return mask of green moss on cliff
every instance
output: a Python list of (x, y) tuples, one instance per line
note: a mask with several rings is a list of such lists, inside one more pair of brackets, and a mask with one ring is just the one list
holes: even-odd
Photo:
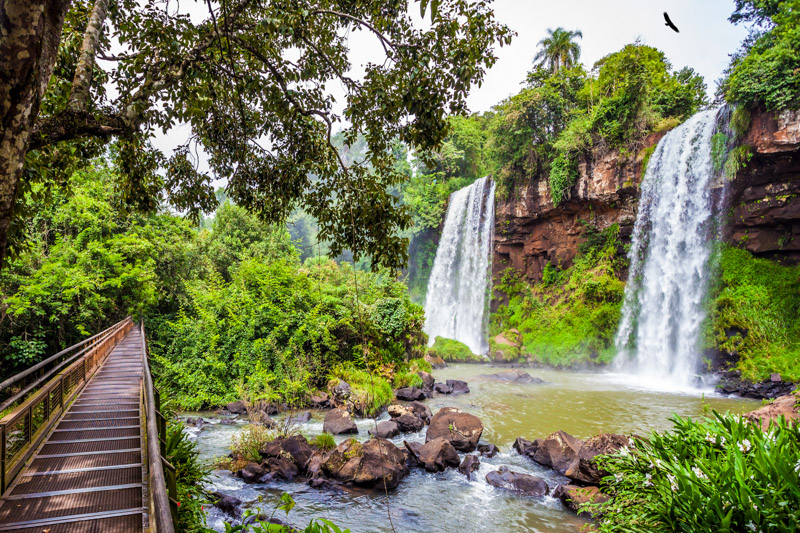
[(433, 345), (429, 350), (432, 354), (441, 358), (446, 362), (483, 362), (486, 360), (479, 355), (473, 354), (467, 345), (455, 340), (437, 336)]
[(618, 323), (624, 292), (624, 284), (619, 278), (619, 273), (626, 267), (626, 260), (619, 250), (619, 227), (615, 225), (601, 232), (590, 227), (572, 266), (565, 270), (549, 264), (545, 269), (542, 282), (530, 285), (516, 277), (512, 270), (508, 270), (499, 288), (509, 296), (509, 305), (500, 307), (492, 316), (492, 328), (493, 334), (512, 328), (520, 330), (523, 341), (523, 352), (539, 362), (555, 366), (569, 366), (589, 362), (609, 362), (614, 356), (613, 341)]
[(757, 381), (767, 378), (771, 372), (779, 372), (785, 380), (800, 381), (800, 266), (787, 266), (765, 259), (757, 258), (748, 252), (728, 245), (721, 245), (719, 249), (719, 278), (711, 288), (710, 311), (705, 330), (707, 346), (738, 355), (738, 367), (746, 379)]

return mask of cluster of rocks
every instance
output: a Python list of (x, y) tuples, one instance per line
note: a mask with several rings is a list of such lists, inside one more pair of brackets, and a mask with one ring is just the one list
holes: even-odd
[(722, 373), (716, 387), (721, 392), (727, 394), (736, 394), (746, 398), (761, 399), (773, 399), (792, 393), (798, 386), (791, 382), (784, 381), (779, 373), (772, 373), (769, 378), (761, 382), (755, 383), (749, 382), (741, 379), (741, 373), (737, 370), (731, 370)]
[(477, 377), (480, 379), (505, 383), (530, 384), (541, 384), (545, 382), (542, 379), (531, 375), (527, 372), (518, 368), (505, 370), (494, 374), (482, 374)]
[(465, 394), (470, 392), (467, 382), (459, 380), (449, 379), (445, 383), (435, 382), (433, 376), (426, 372), (418, 372), (423, 381), (423, 387), (406, 387), (395, 390), (395, 396), (398, 400), (407, 401), (419, 401), (433, 397), (434, 393), (447, 395), (452, 394)]
[(570, 479), (572, 483), (557, 486), (553, 493), (554, 497), (558, 497), (568, 508), (577, 511), (583, 503), (602, 503), (608, 500), (608, 496), (599, 491), (598, 486), (602, 478), (610, 474), (600, 468), (596, 460), (596, 456), (617, 453), (621, 448), (630, 446), (632, 441), (626, 436), (607, 433), (601, 434), (584, 441), (576, 438), (563, 431), (558, 431), (546, 437), (529, 441), (523, 438), (517, 438), (513, 446), (520, 454), (528, 457), (539, 464), (557, 471)]

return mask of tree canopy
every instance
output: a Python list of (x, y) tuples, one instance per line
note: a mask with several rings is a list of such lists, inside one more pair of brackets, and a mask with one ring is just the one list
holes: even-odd
[(558, 73), (561, 68), (569, 68), (575, 65), (578, 61), (581, 50), (575, 39), (582, 38), (582, 32), (578, 30), (571, 31), (560, 27), (554, 30), (547, 29), (549, 35), (538, 42), (540, 49), (534, 58), (534, 62), (538, 62), (539, 66), (548, 65), (549, 69), (554, 73)]
[[(488, 0), (447, 0), (433, 2), (421, 29), (412, 20), (410, 0), (301, 0), (297, 1), (227, 0), (209, 5), (208, 17), (198, 23), (172, 2), (140, 2), (133, 0), (40, 0), (17, 5), (19, 16), (10, 17), (0, 8), (0, 51), (16, 60), (0, 78), (0, 137), (12, 141), (0, 155), (0, 260), (24, 242), (22, 219), (34, 207), (19, 200), (37, 184), (43, 184), (42, 198), (113, 140), (119, 179), (119, 203), (127, 208), (151, 210), (164, 202), (193, 217), (214, 208), (213, 178), (227, 178), (227, 196), (269, 222), (283, 221), (300, 204), (319, 221), (320, 236), (330, 242), (334, 256), (345, 247), (391, 267), (404, 264), (406, 244), (398, 232), (409, 224), (409, 215), (388, 190), (406, 177), (395, 169), (392, 146), (397, 140), (426, 150), (438, 146), (447, 134), (446, 114), (463, 114), (469, 88), (482, 80), (486, 69), (495, 63), (494, 46), (510, 43), (511, 30), (496, 22)], [(362, 80), (350, 76), (348, 35), (359, 30), (371, 34), (384, 54), (383, 63), (366, 65)], [(362, 134), (368, 148), (369, 165), (346, 165), (331, 142), (334, 125), (344, 126), (344, 139), (352, 143)], [(188, 124), (190, 137), (167, 156), (151, 145), (153, 133)], [(346, 93), (343, 113), (336, 113), (331, 85), (342, 84)], [(209, 171), (199, 168), (197, 153), (207, 154)], [(47, 11), (46, 24), (37, 26), (35, 12)], [(33, 72), (42, 78), (39, 91), (31, 86)], [(35, 38), (25, 37), (23, 27), (34, 27)], [(3, 5), (20, 4), (20, 0), (3, 0)]]

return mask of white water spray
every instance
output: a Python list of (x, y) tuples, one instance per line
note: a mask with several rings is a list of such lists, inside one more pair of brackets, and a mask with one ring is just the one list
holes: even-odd
[(699, 333), (705, 316), (703, 303), (706, 294), (711, 252), (710, 240), (713, 210), (710, 186), (712, 182), (711, 138), (715, 130), (717, 110), (709, 110), (697, 114), (667, 134), (660, 142), (651, 157), (642, 183), (639, 209), (634, 228), (630, 253), (630, 269), (620, 325), (616, 337), (617, 356), (614, 364), (618, 370), (639, 374), (643, 381), (662, 387), (675, 388), (690, 388), (699, 368)]
[(491, 249), (494, 223), (494, 199), (495, 185), (487, 176), (477, 180), (471, 185), (451, 194), (443, 230), (428, 284), (425, 308), (426, 323), (424, 329), (432, 343), (439, 336), (464, 342), (474, 353), (483, 354), (488, 353), (488, 343), (486, 337), (488, 326), (487, 300), (490, 284)]

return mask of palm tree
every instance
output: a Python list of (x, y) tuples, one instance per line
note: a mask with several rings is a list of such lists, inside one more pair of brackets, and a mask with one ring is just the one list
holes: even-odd
[(547, 64), (553, 73), (557, 73), (561, 67), (568, 68), (574, 65), (578, 60), (581, 51), (580, 47), (574, 40), (577, 38), (582, 38), (582, 32), (578, 30), (570, 31), (560, 27), (555, 30), (548, 29), (549, 37), (543, 38), (537, 45), (541, 48), (534, 58), (534, 62), (539, 65), (543, 65)]

